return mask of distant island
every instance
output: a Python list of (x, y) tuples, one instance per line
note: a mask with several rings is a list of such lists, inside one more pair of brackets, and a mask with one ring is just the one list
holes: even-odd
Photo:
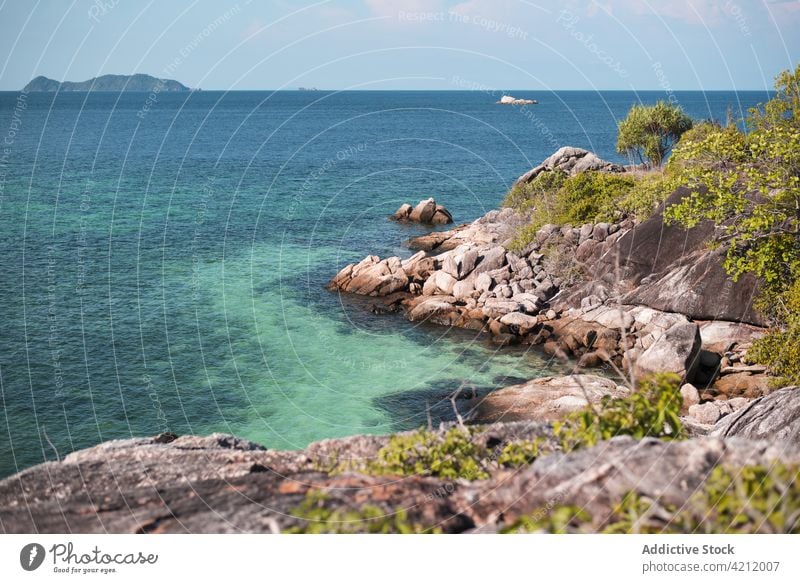
[(135, 91), (139, 92), (166, 91), (190, 91), (192, 90), (176, 80), (160, 79), (145, 74), (119, 75), (108, 74), (80, 82), (65, 81), (61, 82), (42, 76), (38, 76), (32, 80), (24, 87), (23, 91), (28, 92), (83, 91)]

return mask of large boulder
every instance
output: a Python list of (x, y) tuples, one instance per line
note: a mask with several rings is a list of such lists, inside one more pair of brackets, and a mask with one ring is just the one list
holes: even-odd
[(694, 374), (699, 363), (699, 356), (701, 344), (701, 339), (698, 326), (690, 322), (683, 322), (674, 325), (668, 329), (645, 350), (634, 357), (632, 364), (637, 375), (641, 376), (651, 373), (669, 372), (677, 374), (689, 382), (694, 379)]
[(781, 389), (753, 401), (747, 406), (732, 414), (725, 417), (716, 424), (711, 435), (727, 438), (732, 437), (738, 437), (759, 440), (779, 440), (800, 445), (800, 387), (790, 386)]
[(736, 322), (722, 321), (706, 321), (704, 322), (699, 322), (700, 331), (702, 342), (702, 349), (722, 355), (729, 350), (733, 345), (749, 343), (763, 336), (767, 332), (765, 328), (753, 326)]
[(480, 255), (476, 249), (463, 249), (459, 248), (447, 254), (444, 258), (442, 264), (442, 269), (447, 273), (457, 280), (461, 280), (471, 273), (477, 263)]
[(771, 378), (764, 374), (753, 374), (746, 372), (734, 372), (722, 375), (714, 381), (712, 388), (715, 392), (720, 394), (725, 395), (729, 398), (734, 398), (742, 396), (751, 399), (757, 398), (770, 392), (770, 382)]
[(589, 404), (598, 402), (603, 396), (623, 397), (629, 394), (629, 390), (608, 379), (592, 375), (579, 374), (567, 376), (538, 378), (525, 383), (508, 387), (494, 391), (482, 399), (475, 407), (472, 418), (475, 423), (490, 423), (500, 421), (550, 421), (559, 419), (569, 413), (584, 408)]
[(409, 278), (402, 265), (402, 261), (396, 257), (392, 257), (382, 260), (376, 256), (369, 256), (357, 264), (350, 264), (340, 271), (328, 284), (328, 289), (369, 296), (384, 296), (407, 289)]
[[(724, 249), (711, 249), (708, 244), (716, 232), (713, 223), (705, 220), (692, 229), (664, 222), (663, 208), (679, 202), (690, 193), (681, 187), (670, 196), (660, 210), (648, 219), (625, 231), (616, 239), (596, 246), (584, 259), (589, 283), (574, 289), (575, 298), (579, 298), (586, 294), (581, 292), (595, 282), (602, 282), (610, 288), (609, 295), (620, 292), (624, 304), (648, 306), (661, 311), (681, 313), (694, 320), (741, 322), (763, 327), (767, 322), (753, 307), (753, 300), (758, 293), (757, 280), (745, 273), (735, 283), (723, 268)], [(736, 334), (746, 334), (746, 329), (740, 329)]]
[(581, 148), (571, 147), (562, 147), (544, 161), (538, 166), (530, 170), (518, 178), (515, 184), (530, 182), (543, 172), (557, 170), (573, 175), (585, 171), (625, 172), (624, 168), (617, 164), (603, 160), (590, 151)]

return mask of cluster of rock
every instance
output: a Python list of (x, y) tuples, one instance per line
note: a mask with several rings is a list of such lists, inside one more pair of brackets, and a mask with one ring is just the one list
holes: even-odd
[(504, 95), (495, 103), (499, 104), (510, 105), (529, 105), (538, 103), (536, 100), (520, 98), (516, 98), (512, 96), (508, 95)]
[[(520, 219), (511, 209), (489, 213), (471, 225), (421, 238), (423, 243), (413, 240), (411, 245), (424, 248), (407, 259), (370, 256), (341, 270), (330, 282), (329, 289), (377, 297), (387, 306), (403, 307), (409, 320), (486, 331), (500, 345), (521, 343), (540, 345), (547, 354), (563, 358), (574, 357), (583, 368), (611, 364), (637, 374), (652, 372), (674, 372), (706, 389), (702, 395), (708, 401), (720, 395), (756, 397), (767, 388), (764, 376), (735, 366), (741, 359), (741, 349), (763, 333), (762, 328), (741, 323), (717, 320), (700, 321), (683, 314), (630, 303), (605, 278), (582, 279), (577, 283), (564, 279), (565, 261), (587, 272), (599, 262), (596, 256), (608, 256), (639, 227), (632, 222), (588, 224), (579, 228), (544, 226), (531, 244), (517, 252), (508, 250), (509, 238)], [(714, 288), (706, 288), (705, 293), (714, 294)]]
[(429, 198), (421, 201), (414, 207), (407, 203), (400, 206), (397, 210), (390, 218), (397, 221), (404, 222), (413, 222), (432, 225), (440, 225), (451, 224), (453, 221), (452, 215), (444, 206), (437, 204), (434, 198)]
[[(163, 434), (155, 437), (112, 441), (71, 454), (61, 461), (44, 463), (0, 481), (0, 522), (5, 533), (176, 533), (279, 532), (309, 524), (296, 511), (309, 494), (324, 493), (317, 503), (330, 510), (358, 512), (363, 503), (378, 507), (389, 517), (401, 509), (412, 523), (449, 532), (494, 532), (523, 516), (557, 504), (580, 506), (600, 523), (630, 490), (680, 508), (719, 464), (732, 468), (777, 462), (800, 464), (800, 391), (791, 386), (755, 401), (714, 426), (710, 436), (672, 442), (620, 436), (587, 449), (566, 453), (544, 454), (530, 465), (515, 470), (495, 466), (488, 479), (471, 482), (422, 476), (404, 477), (367, 475), (358, 471), (336, 472), (325, 470), (345, 461), (355, 467), (374, 458), (389, 437), (363, 436), (317, 442), (303, 451), (275, 451), (225, 434), (202, 437)], [(544, 452), (558, 448), (549, 425), (538, 421), (487, 424), (469, 438), (494, 456), (509, 442), (538, 439)]]
[(600, 171), (616, 173), (625, 172), (625, 168), (617, 164), (603, 160), (593, 153), (585, 149), (567, 146), (561, 148), (541, 163), (518, 178), (515, 184), (529, 183), (542, 173), (555, 170), (563, 172), (569, 175), (574, 175), (586, 171)]
[[(714, 228), (705, 222), (690, 230), (664, 223), (661, 211), (639, 224), (627, 218), (614, 223), (585, 224), (577, 227), (544, 225), (522, 250), (511, 250), (514, 235), (527, 218), (510, 209), (490, 212), (471, 224), (411, 239), (408, 246), (418, 252), (407, 258), (370, 256), (341, 270), (329, 283), (330, 289), (376, 297), (375, 312), (403, 310), (410, 320), (484, 331), (499, 345), (522, 343), (541, 346), (546, 354), (564, 359), (573, 358), (581, 368), (612, 365), (636, 376), (654, 372), (673, 372), (684, 378), (686, 394), (696, 393), (696, 402), (687, 402), (688, 413), (705, 427), (742, 406), (741, 399), (752, 400), (770, 391), (765, 368), (744, 365), (743, 356), (753, 340), (764, 334), (763, 319), (751, 306), (758, 285), (747, 275), (734, 282), (724, 272), (721, 254), (706, 244)], [(521, 179), (533, 173), (557, 168), (572, 173), (591, 168), (613, 171), (621, 170), (578, 148), (563, 148)], [(677, 202), (687, 192), (677, 191), (667, 202)]]

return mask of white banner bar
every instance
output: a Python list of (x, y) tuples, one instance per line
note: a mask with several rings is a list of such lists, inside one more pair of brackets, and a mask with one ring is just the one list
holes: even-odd
[(197, 581), (230, 581), (241, 580), (283, 581), (287, 580), (349, 582), (450, 580), (460, 583), (496, 581), (542, 580), (577, 581), (764, 581), (769, 582), (800, 581), (800, 537), (791, 535), (669, 535), (657, 536), (633, 535), (256, 535), (0, 535), (0, 581), (98, 580), (120, 582)]

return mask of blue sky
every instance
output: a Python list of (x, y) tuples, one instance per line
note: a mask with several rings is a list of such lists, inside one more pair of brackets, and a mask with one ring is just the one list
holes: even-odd
[(16, 90), (37, 74), (61, 80), (83, 80), (106, 73), (148, 73), (205, 89), (273, 89), (312, 86), (327, 89), (672, 89), (765, 89), (779, 71), (796, 66), (800, 58), (800, 1), (777, 0), (538, 0), (342, 0), (300, 1), (280, 0), (227, 2), (199, 0), (164, 1), (100, 0), (0, 0), (0, 90)]

